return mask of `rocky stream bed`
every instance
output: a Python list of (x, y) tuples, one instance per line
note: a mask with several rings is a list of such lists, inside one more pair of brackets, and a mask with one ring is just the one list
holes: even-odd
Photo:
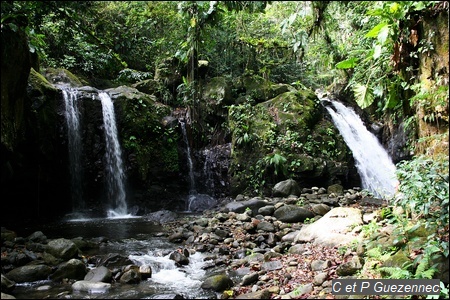
[[(126, 298), (157, 299), (227, 298), (234, 299), (333, 299), (350, 297), (333, 295), (331, 285), (333, 278), (355, 278), (364, 268), (364, 254), (367, 249), (383, 243), (388, 247), (392, 242), (388, 224), (371, 239), (373, 243), (361, 243), (363, 225), (377, 218), (377, 211), (387, 203), (372, 197), (357, 188), (346, 190), (337, 185), (332, 188), (317, 188), (303, 189), (298, 196), (293, 195), (269, 198), (239, 196), (234, 199), (223, 199), (218, 206), (198, 214), (184, 214), (163, 210), (142, 217), (147, 224), (161, 227), (152, 237), (168, 240), (172, 248), (164, 250), (160, 255), (169, 258), (180, 271), (188, 274), (185, 268), (192, 267), (192, 258), (200, 253), (203, 261), (200, 267), (204, 272), (198, 285), (201, 294), (172, 293), (156, 292), (151, 289), (151, 279), (156, 273), (155, 266), (134, 260), (132, 253), (127, 253), (127, 249), (120, 253), (109, 253), (104, 249), (115, 240), (100, 236), (93, 238), (80, 237), (48, 239), (43, 231), (37, 231), (26, 237), (17, 236), (13, 228), (2, 228), (2, 272), (1, 279), (2, 299), (24, 297), (16, 287), (29, 284), (31, 290), (27, 297), (35, 290), (37, 298), (84, 299)], [(142, 283), (148, 283), (143, 292)], [(140, 292), (131, 292), (139, 286)], [(370, 278), (370, 271), (364, 274)], [(379, 298), (375, 295), (369, 298)]]

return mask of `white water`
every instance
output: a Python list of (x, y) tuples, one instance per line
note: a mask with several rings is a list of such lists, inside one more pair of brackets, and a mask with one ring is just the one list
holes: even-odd
[(195, 299), (200, 298), (204, 293), (200, 287), (207, 272), (202, 267), (205, 265), (204, 256), (198, 252), (189, 256), (189, 264), (182, 267), (177, 267), (174, 261), (170, 259), (168, 255), (163, 256), (158, 250), (155, 251), (148, 251), (148, 253), (143, 255), (129, 255), (130, 259), (139, 266), (144, 265), (150, 266), (152, 270), (152, 276), (148, 280), (153, 285), (157, 287), (160, 291), (172, 292), (176, 291), (177, 294), (181, 294), (188, 299)]
[(82, 194), (82, 164), (81, 160), (82, 154), (82, 148), (80, 122), (80, 112), (77, 103), (77, 91), (69, 88), (62, 87), (62, 92), (64, 100), (65, 110), (65, 117), (67, 126), (69, 157), (69, 164), (71, 180), (72, 207), (74, 211), (77, 211), (85, 209), (85, 205)]
[(367, 190), (372, 193), (375, 197), (386, 199), (392, 198), (394, 196), (397, 183), (395, 172), (396, 168), (388, 154), (376, 137), (366, 128), (361, 120), (354, 110), (345, 106), (341, 103), (333, 100), (323, 99), (331, 102), (333, 104), (325, 106), (332, 118), (335, 125), (338, 129), (351, 151), (356, 162), (356, 166), (362, 182), (362, 188)]
[(125, 188), (125, 175), (123, 167), (121, 147), (119, 143), (117, 130), (113, 103), (110, 97), (107, 93), (102, 91), (99, 95), (102, 105), (103, 118), (106, 144), (105, 163), (105, 168), (108, 193), (108, 199), (111, 206), (107, 213), (109, 218), (126, 218), (131, 216), (127, 214), (127, 208)]

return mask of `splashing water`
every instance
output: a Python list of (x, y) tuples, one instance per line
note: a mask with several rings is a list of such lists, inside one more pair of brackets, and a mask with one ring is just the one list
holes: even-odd
[(360, 118), (353, 110), (334, 100), (322, 99), (331, 103), (325, 106), (332, 118), (335, 125), (338, 129), (351, 151), (356, 162), (356, 166), (362, 182), (362, 187), (370, 192), (376, 197), (388, 199), (394, 196), (397, 184), (396, 173), (396, 168), (388, 154), (373, 134), (367, 130)]
[(105, 92), (99, 92), (99, 98), (101, 99), (105, 134), (106, 145), (105, 162), (108, 198), (112, 207), (107, 213), (109, 218), (115, 218), (128, 217), (127, 212), (127, 208), (125, 188), (124, 184), (125, 180), (125, 174), (123, 168), (121, 148), (119, 143), (117, 130), (113, 103), (109, 95)]

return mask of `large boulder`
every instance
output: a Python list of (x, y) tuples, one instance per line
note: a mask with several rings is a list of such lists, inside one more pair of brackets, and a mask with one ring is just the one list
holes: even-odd
[(72, 279), (79, 280), (83, 279), (88, 271), (87, 272), (87, 267), (85, 265), (81, 260), (77, 259), (70, 259), (70, 260), (59, 265), (57, 269), (54, 273), (50, 275), (50, 279), (54, 281), (61, 281), (66, 278), (68, 279)]
[(78, 253), (79, 249), (78, 248), (74, 242), (68, 239), (60, 238), (61, 239), (57, 239), (49, 241), (46, 248), (46, 252), (47, 252), (57, 258), (60, 258), (64, 260), (68, 260), (75, 257)]
[(288, 223), (302, 222), (306, 220), (314, 217), (314, 213), (306, 209), (296, 205), (284, 205), (275, 210), (274, 215), (278, 220), (283, 222)]
[(360, 238), (359, 236), (355, 235), (351, 232), (354, 227), (363, 224), (362, 213), (360, 209), (349, 207), (335, 207), (318, 220), (311, 224), (305, 224), (299, 231), (294, 240), (295, 243), (301, 243), (310, 242), (328, 247), (332, 247), (346, 245)]
[(273, 196), (276, 197), (286, 197), (290, 195), (300, 196), (301, 192), (301, 190), (299, 186), (296, 181), (292, 179), (287, 179), (289, 180), (282, 181), (276, 184), (273, 189)]
[(41, 280), (47, 280), (49, 276), (52, 272), (52, 267), (45, 265), (26, 265), (14, 269), (8, 272), (6, 275), (7, 278), (17, 283), (30, 282)]

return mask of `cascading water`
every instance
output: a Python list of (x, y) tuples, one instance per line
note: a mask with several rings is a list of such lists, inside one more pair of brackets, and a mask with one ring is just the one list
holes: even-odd
[(77, 95), (77, 90), (62, 87), (62, 92), (64, 100), (65, 110), (65, 117), (67, 126), (69, 157), (69, 164), (71, 180), (72, 208), (75, 213), (85, 209), (85, 205), (83, 197), (82, 180), (82, 164), (81, 160), (82, 154), (82, 148), (80, 124), (80, 112), (78, 108)]
[(214, 152), (208, 149), (205, 149), (204, 152), (205, 160), (203, 170), (203, 175), (205, 178), (205, 186), (207, 190), (210, 194), (214, 192), (214, 187), (215, 187), (212, 169), (215, 161), (214, 158)]
[(338, 129), (348, 146), (351, 150), (356, 162), (356, 166), (362, 182), (362, 187), (370, 192), (375, 196), (381, 198), (388, 199), (394, 196), (397, 183), (395, 172), (396, 168), (388, 154), (379, 142), (377, 138), (366, 128), (361, 120), (354, 110), (345, 106), (341, 103), (333, 100), (326, 99), (322, 99), (322, 102), (332, 118), (335, 125)]
[(121, 148), (119, 143), (115, 117), (114, 106), (110, 96), (105, 92), (102, 91), (98, 93), (101, 100), (106, 144), (106, 150), (105, 157), (106, 161), (105, 166), (107, 184), (108, 194), (108, 199), (112, 207), (108, 212), (108, 217), (127, 217), (127, 208), (125, 186), (124, 184), (125, 180), (125, 175), (123, 167)]
[(187, 158), (189, 170), (190, 189), (189, 193), (192, 194), (196, 194), (195, 180), (194, 176), (193, 165), (189, 143), (186, 130), (186, 124), (184, 120), (180, 120), (180, 124), (182, 129), (183, 138), (183, 142), (184, 140), (186, 146)]
[(187, 135), (186, 128), (186, 124), (185, 120), (180, 119), (180, 124), (182, 129), (183, 141), (185, 142), (186, 148), (189, 171), (190, 188), (188, 198), (186, 204), (186, 211), (190, 212), (197, 211), (201, 211), (211, 207), (216, 204), (216, 199), (206, 194), (199, 194), (196, 189), (194, 170), (189, 142)]

